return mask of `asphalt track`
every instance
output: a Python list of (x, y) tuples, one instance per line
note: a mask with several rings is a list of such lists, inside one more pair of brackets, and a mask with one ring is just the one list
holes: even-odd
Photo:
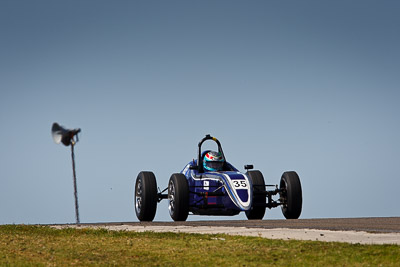
[(241, 227), (250, 228), (273, 229), (279, 228), (298, 229), (312, 229), (338, 231), (361, 231), (373, 233), (400, 233), (400, 217), (371, 217), (367, 218), (335, 218), (313, 219), (281, 220), (221, 220), (175, 222), (122, 222), (94, 223), (80, 224), (83, 226), (116, 226), (120, 225), (141, 226), (155, 226), (159, 227), (164, 226), (168, 226), (172, 227), (177, 226), (187, 226), (198, 227), (202, 226), (213, 227)]

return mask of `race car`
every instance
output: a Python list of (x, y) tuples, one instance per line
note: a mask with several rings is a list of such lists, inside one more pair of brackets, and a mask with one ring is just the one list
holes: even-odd
[[(281, 206), (284, 217), (288, 219), (298, 219), (302, 209), (302, 189), (298, 174), (293, 171), (283, 172), (279, 185), (266, 185), (262, 173), (257, 170), (252, 170), (254, 165), (244, 165), (245, 173), (241, 172), (228, 162), (227, 162), (219, 140), (208, 134), (199, 142), (197, 158), (189, 162), (182, 171), (171, 175), (167, 188), (158, 192), (157, 182), (154, 173), (149, 171), (143, 171), (138, 174), (135, 185), (134, 197), (135, 211), (139, 221), (152, 221), (156, 215), (157, 203), (164, 199), (168, 199), (168, 207), (171, 218), (175, 221), (185, 221), (188, 217), (189, 213), (195, 215), (204, 215), (231, 216), (244, 212), (249, 220), (262, 219), (266, 209)], [(217, 144), (217, 151), (206, 150), (202, 151), (202, 144), (209, 139)], [(273, 196), (280, 196), (274, 201)], [(273, 187), (272, 191), (267, 189)]]

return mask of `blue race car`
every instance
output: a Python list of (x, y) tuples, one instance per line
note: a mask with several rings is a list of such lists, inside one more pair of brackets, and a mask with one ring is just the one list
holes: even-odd
[[(298, 219), (302, 209), (302, 191), (299, 176), (293, 171), (283, 173), (279, 185), (266, 185), (261, 171), (253, 170), (253, 165), (245, 165), (246, 173), (241, 172), (226, 161), (220, 142), (214, 137), (207, 135), (198, 144), (198, 158), (188, 163), (181, 172), (172, 174), (167, 187), (162, 192), (157, 192), (157, 182), (153, 172), (143, 171), (139, 173), (136, 180), (134, 201), (137, 218), (141, 221), (152, 221), (155, 216), (158, 202), (164, 199), (168, 199), (170, 216), (175, 221), (185, 221), (190, 213), (197, 215), (220, 215), (232, 216), (244, 211), (248, 219), (263, 219), (266, 209), (281, 206), (283, 214), (287, 219)], [(208, 140), (212, 140), (218, 145), (218, 151), (202, 150), (202, 144)], [(277, 200), (272, 199), (275, 195), (280, 195)], [(274, 187), (274, 190), (267, 190), (268, 187)]]

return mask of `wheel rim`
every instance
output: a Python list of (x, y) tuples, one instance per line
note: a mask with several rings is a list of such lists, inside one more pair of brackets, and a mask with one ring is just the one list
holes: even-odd
[(175, 206), (175, 187), (173, 182), (171, 181), (169, 185), (169, 193), (168, 197), (169, 203), (169, 209), (170, 215), (172, 215), (174, 214)]
[(136, 187), (135, 205), (135, 206), (137, 213), (139, 213), (141, 212), (142, 204), (142, 192), (143, 194), (142, 187), (142, 180), (140, 179), (138, 179)]

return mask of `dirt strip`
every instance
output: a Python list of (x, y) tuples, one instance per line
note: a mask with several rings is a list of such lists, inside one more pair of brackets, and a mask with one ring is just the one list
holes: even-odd
[(334, 218), (312, 219), (282, 220), (270, 220), (266, 219), (262, 220), (207, 220), (201, 221), (201, 219), (205, 217), (193, 216), (188, 219), (200, 219), (196, 221), (176, 222), (169, 221), (167, 222), (114, 222), (92, 223), (86, 223), (81, 225), (118, 225), (147, 226), (208, 226), (231, 227), (261, 228), (266, 229), (282, 228), (297, 229), (315, 229), (322, 230), (345, 231), (361, 231), (377, 233), (400, 233), (400, 217), (378, 217), (356, 218)]
[(375, 232), (374, 233), (362, 231), (338, 231), (314, 229), (272, 228), (264, 228), (260, 227), (256, 228), (224, 226), (213, 226), (167, 225), (159, 225), (155, 224), (141, 225), (138, 223), (132, 224), (115, 223), (111, 224), (97, 224), (75, 225), (53, 225), (52, 227), (60, 229), (69, 227), (78, 228), (102, 228), (110, 230), (123, 231), (131, 231), (142, 232), (146, 231), (161, 232), (187, 233), (210, 234), (222, 234), (248, 236), (254, 236), (272, 239), (292, 240), (290, 239), (301, 240), (321, 241), (330, 242), (340, 242), (366, 244), (395, 244), (400, 245), (400, 233), (392, 232), (379, 233)]

